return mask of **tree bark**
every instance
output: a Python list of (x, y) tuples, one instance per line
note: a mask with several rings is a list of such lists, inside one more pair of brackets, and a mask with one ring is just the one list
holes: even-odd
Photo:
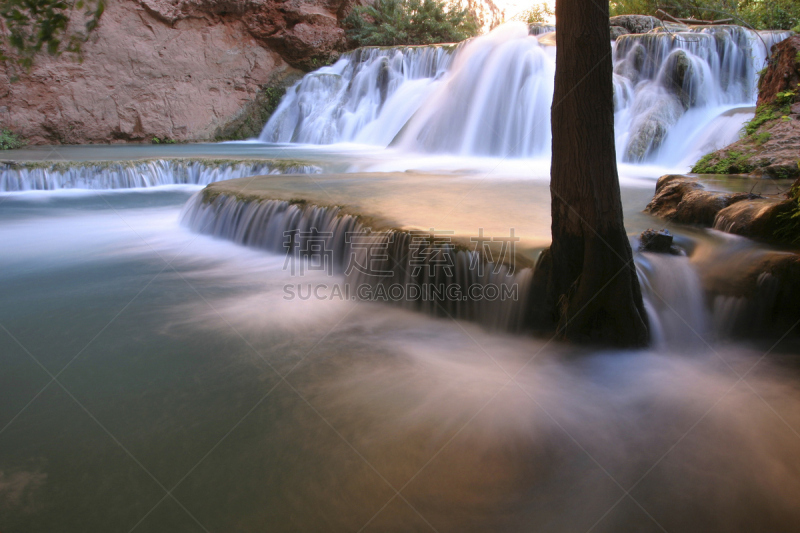
[(648, 342), (647, 320), (630, 245), (624, 227), (615, 149), (611, 43), (610, 45), (608, 2), (592, 0), (556, 0), (556, 63), (555, 86), (551, 117), (552, 139), (551, 183), (552, 245), (540, 257), (534, 277), (535, 305), (541, 305), (534, 314), (535, 326), (556, 330), (569, 340), (623, 346), (642, 346)]

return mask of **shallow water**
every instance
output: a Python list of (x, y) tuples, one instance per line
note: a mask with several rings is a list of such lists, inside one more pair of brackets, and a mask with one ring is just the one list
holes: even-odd
[[(585, 351), (542, 339), (489, 333), (477, 325), (430, 317), (378, 304), (327, 299), (285, 300), (285, 284), (331, 285), (339, 280), (317, 272), (293, 279), (282, 257), (189, 232), (178, 224), (178, 212), (197, 187), (170, 187), (145, 191), (17, 193), (0, 196), (0, 326), (0, 529), (4, 531), (309, 531), (370, 530), (507, 531), (791, 531), (798, 522), (800, 398), (792, 345), (769, 340), (755, 345), (711, 340), (679, 304), (682, 294), (666, 295), (677, 326), (685, 325), (679, 342), (640, 352)], [(468, 226), (469, 218), (492, 221), (516, 197), (534, 201), (533, 214), (546, 206), (546, 181), (507, 179), (473, 192), (474, 176), (407, 174), (408, 193), (401, 194), (403, 176), (387, 176), (384, 184), (328, 177), (321, 184), (333, 193), (421, 223), (436, 207), (418, 199), (431, 196), (446, 206), (468, 191), (466, 206), (443, 220)], [(648, 222), (634, 217), (649, 191), (625, 186), (628, 223), (637, 230)], [(525, 221), (523, 234), (538, 236), (544, 225)]]

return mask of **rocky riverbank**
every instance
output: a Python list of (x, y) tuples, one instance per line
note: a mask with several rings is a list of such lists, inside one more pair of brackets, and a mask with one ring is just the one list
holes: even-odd
[(797, 189), (793, 187), (788, 195), (775, 192), (764, 194), (755, 194), (751, 192), (733, 192), (709, 190), (695, 176), (665, 175), (658, 179), (654, 199), (646, 206), (646, 212), (673, 222), (708, 227), (774, 244), (790, 246), (798, 244), (797, 220), (792, 216), (800, 210), (795, 194)]

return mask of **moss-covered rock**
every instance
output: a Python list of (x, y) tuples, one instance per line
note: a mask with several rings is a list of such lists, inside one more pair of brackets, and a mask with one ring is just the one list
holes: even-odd
[(216, 141), (239, 140), (257, 137), (279, 104), (286, 91), (285, 87), (268, 86), (262, 89), (255, 98), (243, 106), (237, 114), (229, 121), (217, 129), (214, 136)]

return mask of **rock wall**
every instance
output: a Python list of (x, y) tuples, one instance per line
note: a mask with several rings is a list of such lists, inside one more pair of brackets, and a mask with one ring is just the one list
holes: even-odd
[(278, 85), (308, 70), (336, 58), (345, 45), (343, 31), (337, 24), (359, 0), (107, 0), (106, 12), (84, 48), (82, 62), (66, 53), (58, 58), (41, 54), (30, 72), (20, 72), (5, 64), (0, 71), (0, 127), (8, 128), (27, 139), (29, 143), (98, 143), (126, 141), (148, 141), (154, 137), (179, 141), (208, 140), (268, 85)]

